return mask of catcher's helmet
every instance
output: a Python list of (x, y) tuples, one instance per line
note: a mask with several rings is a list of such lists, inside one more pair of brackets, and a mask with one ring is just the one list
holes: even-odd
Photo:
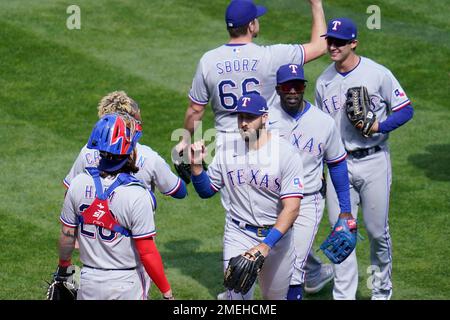
[(93, 128), (92, 132), (87, 144), (88, 148), (97, 150), (115, 155), (130, 155), (142, 134), (141, 130), (137, 130), (135, 120), (130, 117), (117, 114), (108, 114), (100, 119)]

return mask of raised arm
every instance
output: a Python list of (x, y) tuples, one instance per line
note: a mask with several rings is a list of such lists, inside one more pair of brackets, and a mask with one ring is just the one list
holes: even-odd
[(312, 26), (311, 37), (310, 42), (303, 45), (305, 52), (305, 63), (313, 60), (318, 58), (326, 53), (327, 49), (327, 45), (325, 37), (321, 37), (321, 35), (325, 34), (327, 30), (327, 24), (326, 26), (325, 16), (321, 0), (309, 0), (311, 5), (312, 13)]

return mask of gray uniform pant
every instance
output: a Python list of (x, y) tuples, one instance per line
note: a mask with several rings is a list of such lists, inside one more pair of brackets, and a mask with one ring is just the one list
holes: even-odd
[(320, 193), (315, 193), (317, 194), (306, 196), (301, 201), (300, 213), (294, 224), (294, 244), (296, 260), (295, 259), (294, 272), (291, 281), (291, 285), (295, 285), (304, 284), (306, 272), (308, 277), (318, 276), (320, 273), (321, 264), (319, 259), (314, 256), (311, 251), (312, 247), (324, 210), (324, 199)]
[[(263, 299), (268, 300), (284, 300), (286, 299), (293, 270), (294, 260), (294, 255), (292, 241), (292, 228), (283, 236), (271, 250), (265, 261), (258, 278), (259, 283)], [(233, 222), (227, 216), (224, 237), (224, 250), (223, 254), (224, 260), (224, 271), (225, 271), (231, 258), (241, 254), (260, 243), (265, 237), (259, 237), (253, 232), (241, 228)], [(252, 300), (255, 285), (248, 293), (244, 295), (228, 290), (227, 295), (229, 300)]]
[(77, 294), (77, 300), (147, 300), (149, 287), (150, 283), (150, 279), (142, 266), (133, 270), (111, 270), (111, 271), (95, 269), (84, 267), (81, 269), (80, 282), (80, 287)]
[[(368, 284), (373, 291), (391, 289), (392, 285), (391, 281), (392, 261), (391, 253), (392, 248), (388, 222), (389, 200), (391, 181), (391, 165), (389, 151), (385, 147), (380, 151), (360, 159), (356, 159), (349, 155), (347, 162), (349, 174), (352, 215), (356, 218), (361, 205), (364, 222), (370, 243), (370, 257), (371, 265), (366, 269), (374, 272)], [(333, 294), (334, 299), (355, 299), (358, 286), (358, 268), (355, 250), (343, 263), (335, 266), (335, 276)], [(328, 175), (327, 180), (328, 184), (327, 201), (330, 222), (332, 226), (336, 223), (340, 211), (336, 193)]]

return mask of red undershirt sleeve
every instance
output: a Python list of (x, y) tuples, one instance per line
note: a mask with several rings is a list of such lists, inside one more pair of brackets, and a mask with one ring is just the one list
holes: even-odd
[(135, 242), (138, 253), (147, 273), (162, 293), (164, 293), (170, 290), (170, 285), (165, 275), (164, 270), (162, 259), (160, 254), (152, 238), (146, 238), (142, 239), (135, 239)]

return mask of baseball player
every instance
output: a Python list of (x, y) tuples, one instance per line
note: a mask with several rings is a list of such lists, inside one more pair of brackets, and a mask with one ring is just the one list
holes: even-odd
[[(180, 199), (185, 197), (187, 193), (185, 183), (171, 171), (170, 167), (162, 157), (148, 146), (137, 143), (136, 148), (137, 155), (136, 160), (136, 164), (140, 171), (134, 174), (136, 178), (143, 182), (145, 186), (154, 192), (156, 187), (162, 194), (174, 197)], [(98, 106), (98, 116), (102, 117), (107, 114), (114, 113), (121, 113), (128, 114), (136, 119), (138, 126), (141, 126), (141, 117), (139, 105), (123, 91), (114, 91), (102, 98)], [(100, 158), (99, 151), (94, 149), (90, 149), (85, 145), (81, 150), (70, 171), (67, 175), (63, 182), (67, 189), (70, 185), (72, 180), (87, 167), (96, 166)]]
[(153, 214), (156, 207), (155, 195), (138, 180), (129, 173), (137, 173), (135, 146), (142, 133), (134, 128), (132, 118), (114, 114), (110, 114), (100, 119), (94, 128), (87, 144), (88, 148), (94, 148), (99, 151), (100, 158), (98, 167), (90, 167), (73, 179), (66, 195), (60, 219), (63, 225), (59, 243), (59, 263), (57, 274), (64, 274), (71, 262), (71, 256), (77, 238), (80, 244), (80, 259), (83, 264), (80, 279), (80, 286), (77, 296), (79, 300), (147, 299), (147, 289), (141, 264), (163, 294), (164, 299), (173, 299), (171, 288), (166, 278), (161, 258), (153, 239), (156, 234)]
[[(239, 135), (235, 133), (237, 117), (233, 112), (236, 108), (239, 97), (250, 93), (257, 93), (263, 96), (271, 107), (279, 98), (273, 89), (276, 84), (276, 71), (283, 64), (291, 63), (303, 65), (325, 54), (326, 50), (326, 41), (319, 36), (326, 31), (326, 23), (321, 0), (310, 0), (312, 12), (312, 29), (310, 42), (305, 44), (279, 44), (267, 46), (260, 46), (252, 42), (259, 35), (259, 18), (268, 11), (265, 7), (257, 5), (248, 0), (235, 0), (230, 2), (225, 13), (225, 20), (229, 38), (228, 43), (205, 53), (199, 61), (189, 94), (189, 105), (185, 114), (184, 127), (188, 133), (175, 148), (178, 152), (186, 148), (190, 143), (190, 137), (193, 133), (197, 124), (202, 120), (208, 102), (214, 114), (216, 134), (215, 141), (217, 149), (227, 140), (239, 139)], [(317, 283), (324, 283), (330, 280), (329, 272), (320, 272), (321, 265), (319, 261), (312, 259), (312, 273), (322, 276)], [(227, 212), (229, 206), (229, 200), (224, 188), (221, 192), (222, 204)], [(315, 281), (314, 277), (308, 277), (308, 281)], [(333, 270), (329, 264), (327, 270)]]
[(304, 170), (304, 179), (305, 187), (301, 210), (294, 224), (295, 266), (287, 300), (302, 300), (302, 285), (305, 279), (305, 263), (310, 251), (322, 217), (325, 201), (320, 191), (322, 187), (323, 162), (327, 163), (330, 175), (338, 195), (339, 202), (340, 218), (352, 219), (350, 206), (348, 174), (346, 160), (346, 152), (333, 119), (303, 98), (307, 80), (304, 76), (304, 71), (301, 65), (293, 64), (288, 64), (280, 67), (277, 72), (277, 82), (276, 91), (280, 97), (280, 103), (269, 108), (269, 129), (273, 134), (277, 133), (289, 141), (300, 154)]
[[(355, 51), (358, 45), (356, 25), (348, 18), (337, 18), (329, 21), (326, 37), (330, 57), (333, 62), (319, 77), (316, 84), (316, 105), (334, 118), (348, 155), (347, 159), (349, 175), (352, 213), (355, 219), (360, 205), (370, 242), (370, 258), (372, 267), (375, 271), (373, 278), (372, 300), (386, 300), (391, 298), (392, 292), (391, 274), (392, 270), (391, 241), (388, 222), (389, 198), (392, 175), (391, 170), (390, 153), (387, 140), (391, 131), (401, 126), (413, 117), (413, 109), (409, 99), (393, 74), (385, 67), (365, 57), (357, 55)], [(364, 137), (359, 129), (354, 127), (347, 118), (344, 110), (347, 90), (352, 87), (366, 86), (369, 94), (372, 110), (377, 118), (372, 128), (370, 137)], [(354, 252), (341, 264), (335, 266), (335, 281), (333, 295), (335, 299), (355, 299), (358, 283), (358, 271), (356, 253)], [(340, 213), (335, 189), (331, 185), (327, 194), (327, 203), (330, 221), (333, 225)]]
[[(202, 161), (206, 153), (203, 141), (194, 143), (191, 148), (192, 181), (196, 191), (203, 198), (209, 198), (221, 189), (226, 188), (230, 196), (230, 207), (226, 218), (223, 253), (225, 270), (231, 258), (247, 251), (254, 255), (258, 250), (266, 259), (258, 277), (263, 299), (281, 300), (286, 298), (294, 262), (291, 227), (299, 213), (300, 200), (303, 196), (303, 170), (299, 154), (287, 141), (265, 131), (268, 115), (266, 100), (258, 94), (248, 94), (239, 99), (235, 111), (238, 115), (238, 125), (243, 138), (219, 148), (207, 172), (203, 171)], [(233, 300), (251, 299), (254, 287), (247, 294), (237, 293), (232, 290), (227, 290), (227, 298)]]

